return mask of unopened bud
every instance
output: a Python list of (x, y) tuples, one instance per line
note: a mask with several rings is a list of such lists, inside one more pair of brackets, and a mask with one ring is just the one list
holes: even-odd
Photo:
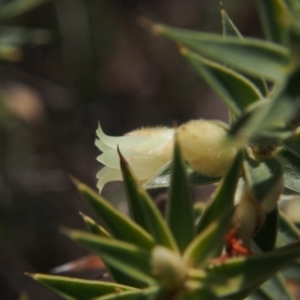
[(202, 120), (195, 120), (182, 125), (177, 130), (179, 140), (185, 160), (196, 170), (207, 175), (214, 176), (223, 176), (229, 168), (236, 153), (236, 148), (224, 145), (224, 140), (226, 137), (226, 131), (217, 124), (210, 121)]

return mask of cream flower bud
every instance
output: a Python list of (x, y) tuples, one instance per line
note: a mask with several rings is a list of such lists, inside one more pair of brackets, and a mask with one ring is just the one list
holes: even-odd
[(204, 120), (195, 120), (182, 125), (178, 129), (178, 137), (184, 157), (191, 167), (200, 172), (212, 176), (223, 176), (229, 168), (236, 153), (236, 149), (232, 147), (226, 147), (223, 143), (226, 136), (226, 131), (216, 123)]
[(150, 178), (164, 165), (171, 160), (172, 156), (173, 146), (174, 129), (164, 127), (150, 128), (144, 128), (127, 133), (125, 136), (119, 137), (112, 137), (105, 135), (99, 123), (96, 133), (99, 139), (96, 140), (95, 144), (103, 153), (97, 157), (97, 160), (105, 165), (98, 173), (96, 177), (99, 179), (97, 186), (101, 194), (103, 186), (110, 181), (122, 180), (119, 159), (117, 151), (118, 145), (122, 154), (128, 162), (137, 177), (140, 181), (144, 181)]

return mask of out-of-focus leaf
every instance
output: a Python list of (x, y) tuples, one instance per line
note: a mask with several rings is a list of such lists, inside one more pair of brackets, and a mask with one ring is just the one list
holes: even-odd
[(229, 209), (223, 210), (221, 215), (219, 219), (215, 220), (206, 227), (192, 242), (187, 248), (184, 253), (184, 257), (187, 262), (194, 267), (198, 267), (202, 266), (206, 263), (208, 259), (213, 258), (220, 255), (222, 249), (224, 245), (224, 234), (228, 231), (230, 224), (231, 219), (234, 209), (229, 207)]
[(276, 208), (266, 215), (264, 223), (258, 233), (256, 233), (253, 239), (264, 252), (272, 251), (274, 248), (276, 244), (277, 235), (278, 231), (278, 209), (276, 205)]
[[(288, 217), (282, 212), (280, 212), (279, 217), (279, 228), (277, 241), (276, 245), (277, 247), (281, 247), (294, 242), (300, 240), (300, 232), (296, 225), (290, 221)], [(285, 269), (284, 268), (283, 273), (287, 278), (299, 281), (300, 279), (300, 266), (299, 259), (288, 266), (289, 267)]]
[(277, 247), (281, 247), (287, 244), (289, 244), (298, 240), (300, 240), (300, 232), (296, 225), (290, 221), (288, 217), (282, 212), (280, 212), (279, 217), (279, 229), (278, 234)]
[(235, 158), (228, 172), (224, 178), (215, 192), (212, 198), (208, 204), (197, 225), (197, 233), (200, 233), (204, 230), (211, 224), (216, 221), (220, 220), (223, 215), (225, 211), (231, 211), (234, 205), (234, 197), (239, 176), (241, 167), (242, 153), (238, 153)]
[[(171, 178), (171, 163), (166, 164), (162, 169), (160, 169), (156, 175), (144, 184), (145, 189), (152, 189), (169, 187), (170, 186)], [(211, 177), (204, 174), (198, 172), (193, 169), (188, 165), (186, 165), (186, 171), (188, 180), (191, 185), (202, 185), (211, 184), (219, 181), (221, 179), (218, 177)]]
[(290, 53), (288, 49), (273, 43), (250, 38), (241, 40), (237, 37), (225, 37), (216, 34), (204, 33), (194, 31), (175, 28), (158, 24), (153, 24), (146, 21), (140, 23), (148, 28), (154, 34), (163, 36), (192, 50), (211, 59), (228, 64), (243, 72), (260, 77), (261, 76), (271, 80), (280, 81), (284, 80), (286, 75), (290, 73), (294, 66), (290, 58)]
[(286, 5), (285, 1), (281, 0), (256, 0), (259, 12), (263, 26), (267, 39), (273, 42), (280, 44), (287, 45), (288, 43), (288, 33), (289, 27), (291, 23), (292, 18), (290, 14)]
[(85, 222), (86, 224), (86, 225), (91, 232), (97, 235), (104, 237), (111, 238), (110, 234), (101, 226), (94, 221), (93, 219), (86, 215), (82, 213), (80, 213), (80, 214)]
[(243, 163), (243, 168), (247, 184), (253, 197), (261, 206), (264, 212), (268, 213), (273, 210), (276, 205), (282, 190), (283, 186), (283, 172), (282, 167), (280, 163), (276, 158), (272, 157), (252, 158), (245, 152)]
[(249, 105), (262, 98), (260, 91), (256, 88), (254, 84), (242, 75), (227, 67), (209, 60), (187, 49), (182, 47), (180, 52), (191, 64), (195, 69), (211, 86), (228, 107), (234, 115), (238, 115)]
[(185, 283), (186, 288), (191, 290), (191, 292), (181, 295), (183, 296), (181, 298), (179, 295), (178, 300), (197, 300), (201, 299), (210, 300), (218, 300), (219, 298), (207, 287), (202, 284), (188, 281), (188, 282)]
[[(240, 38), (240, 39), (244, 39), (242, 35), (223, 7), (222, 3), (221, 5), (221, 13), (222, 23), (223, 35), (226, 36), (236, 36)], [(255, 77), (249, 75), (245, 76), (258, 88), (262, 95), (267, 96), (268, 92), (267, 84), (264, 79)]]
[(278, 138), (285, 139), (291, 134), (285, 135), (279, 129), (284, 129), (285, 124), (298, 114), (300, 110), (300, 103), (299, 99), (300, 91), (300, 87), (298, 83), (300, 79), (300, 70), (298, 70), (289, 77), (285, 86), (277, 89), (273, 94), (272, 98), (267, 100), (261, 101), (255, 103), (245, 111), (244, 115), (241, 116), (229, 131), (229, 136), (234, 136), (237, 144), (242, 146), (254, 137), (263, 136), (261, 132), (276, 130), (274, 137), (278, 134)]
[(199, 221), (202, 215), (205, 210), (206, 206), (203, 202), (196, 202), (194, 205), (194, 223), (197, 224), (198, 224)]
[(86, 300), (91, 299), (113, 293), (121, 292), (126, 291), (139, 291), (139, 290), (130, 286), (127, 286), (115, 283), (111, 283), (95, 280), (88, 280), (71, 278), (69, 277), (40, 274), (32, 274), (31, 277), (38, 282), (48, 287), (66, 299)]
[(118, 283), (138, 287), (144, 287), (148, 284), (153, 283), (154, 279), (150, 276), (151, 272), (150, 260), (151, 258), (151, 253), (143, 248), (124, 242), (100, 237), (79, 231), (75, 231), (63, 230), (69, 237), (82, 245), (94, 253), (99, 255), (109, 270), (112, 276)]
[(292, 262), (300, 256), (300, 243), (295, 243), (270, 252), (253, 256), (228, 259), (224, 262), (208, 266), (205, 270), (207, 271), (209, 280), (212, 287), (218, 296), (221, 296), (225, 299), (240, 299), (247, 296), (252, 291), (276, 273), (280, 269)]
[(153, 238), (142, 228), (135, 223), (129, 218), (121, 213), (110, 204), (106, 200), (100, 196), (90, 188), (76, 179), (72, 178), (73, 182), (76, 186), (78, 190), (88, 202), (105, 225), (106, 228), (112, 236), (116, 238), (133, 244), (147, 249), (151, 249), (155, 245)]
[[(17, 61), (21, 59), (22, 55), (22, 51), (20, 47), (25, 44), (39, 44), (39, 45), (43, 44), (48, 43), (50, 39), (49, 32), (45, 30), (41, 29), (27, 29), (16, 27), (2, 26), (0, 29), (0, 59), (8, 60), (13, 61)], [(0, 13), (1, 14), (2, 9)]]
[(131, 291), (124, 291), (120, 292), (116, 291), (114, 293), (104, 296), (95, 298), (92, 300), (116, 300), (114, 299), (123, 300), (147, 300), (160, 299), (155, 297), (159, 292), (157, 287), (152, 287), (146, 289)]
[(245, 152), (245, 156), (243, 162), (244, 173), (248, 188), (249, 188), (253, 198), (259, 203), (265, 213), (269, 213), (266, 216), (266, 220), (260, 231), (255, 235), (254, 239), (264, 252), (271, 251), (274, 249), (276, 241), (278, 225), (278, 217), (277, 202), (283, 187), (283, 173), (281, 165), (279, 161), (272, 157), (264, 157), (255, 159), (251, 157)]
[(283, 146), (292, 153), (300, 159), (300, 132), (296, 132), (296, 133), (292, 135), (292, 136), (287, 139), (283, 141)]
[(273, 299), (275, 298), (270, 297), (270, 296), (265, 294), (261, 289), (258, 289), (256, 290), (249, 295), (246, 299), (247, 300), (277, 300), (277, 298)]
[(153, 201), (143, 188), (135, 177), (130, 167), (119, 151), (120, 163), (128, 202), (131, 215), (135, 222), (145, 229), (145, 230), (151, 234), (156, 243), (177, 251), (178, 249), (174, 239), (166, 223), (161, 214), (155, 205)]
[(47, 2), (49, 1), (47, 0), (25, 0), (27, 1), (21, 0), (12, 0), (8, 2), (7, 3), (7, 0), (5, 4), (1, 4), (0, 17), (0, 19), (7, 19), (12, 18), (19, 15), (31, 10), (38, 6)]
[(283, 277), (280, 273), (279, 273), (275, 275), (270, 279), (263, 284), (260, 288), (260, 290), (264, 292), (264, 294), (269, 296), (271, 300), (272, 299), (276, 299), (275, 300), (279, 299), (294, 300), (294, 298), (289, 291), (287, 286)]
[[(280, 273), (277, 273), (258, 288), (267, 299), (275, 299), (273, 300), (281, 299), (294, 300), (290, 293), (289, 294), (288, 288), (284, 279)], [(252, 243), (251, 247), (256, 254), (260, 254), (262, 253), (262, 249), (261, 249), (254, 243)]]
[(295, 191), (299, 193), (300, 193), (300, 158), (297, 157), (288, 151), (286, 150), (280, 150), (276, 155), (276, 156), (280, 161), (282, 164), (284, 171), (284, 186), (291, 190)]
[(242, 35), (236, 26), (228, 15), (223, 6), (222, 1), (220, 5), (221, 11), (222, 27), (222, 31), (224, 36), (236, 36), (240, 38), (240, 39), (244, 39)]
[(166, 211), (166, 219), (169, 226), (176, 240), (178, 246), (181, 251), (183, 251), (193, 239), (195, 235), (194, 219), (193, 214), (193, 201), (190, 188), (185, 171), (185, 165), (182, 156), (179, 143), (178, 144), (177, 135), (175, 135), (176, 137), (174, 148), (173, 160), (172, 165), (171, 185), (170, 185)]

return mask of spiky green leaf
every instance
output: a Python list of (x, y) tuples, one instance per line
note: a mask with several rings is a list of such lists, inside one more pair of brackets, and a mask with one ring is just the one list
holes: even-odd
[(156, 244), (162, 245), (176, 251), (178, 250), (177, 246), (171, 232), (161, 214), (150, 197), (135, 177), (129, 165), (119, 151), (120, 163), (128, 202), (131, 215), (134, 221), (148, 232), (154, 239)]
[(144, 287), (154, 282), (154, 280), (151, 275), (151, 270), (150, 261), (151, 253), (148, 251), (138, 246), (121, 241), (109, 239), (78, 231), (74, 231), (64, 230), (65, 234), (88, 249), (92, 252), (99, 255), (109, 270), (112, 276), (118, 283), (138, 287)]
[(276, 155), (276, 156), (280, 161), (282, 164), (284, 171), (284, 186), (291, 190), (295, 191), (299, 193), (300, 193), (300, 158), (297, 157), (288, 151), (286, 150), (280, 150)]
[(118, 239), (143, 247), (147, 249), (151, 249), (155, 245), (153, 238), (142, 228), (134, 222), (131, 219), (124, 215), (116, 209), (103, 198), (100, 196), (90, 188), (84, 184), (75, 179), (72, 179), (79, 191), (87, 201), (94, 210), (104, 224), (106, 228), (112, 236)]
[(96, 223), (93, 219), (86, 215), (82, 213), (80, 213), (86, 225), (91, 232), (91, 233), (104, 237), (111, 238), (110, 234), (100, 225)]
[(181, 48), (181, 53), (191, 64), (200, 75), (205, 79), (224, 102), (234, 115), (239, 115), (249, 105), (263, 97), (259, 91), (252, 82), (242, 75), (227, 67), (209, 60), (194, 52), (190, 51), (186, 48)]
[(259, 203), (265, 213), (271, 212), (275, 208), (283, 187), (283, 171), (280, 162), (276, 158), (272, 157), (253, 158), (248, 155), (247, 152), (244, 152), (243, 168), (247, 184), (254, 199)]
[(194, 221), (193, 210), (193, 201), (190, 188), (185, 171), (185, 165), (182, 156), (179, 143), (176, 137), (176, 140), (174, 150), (172, 166), (171, 185), (169, 189), (169, 194), (167, 204), (166, 215), (166, 219), (175, 239), (180, 250), (183, 251), (187, 246), (193, 239), (195, 235)]
[[(242, 35), (223, 7), (222, 3), (221, 6), (221, 14), (222, 22), (223, 36), (236, 36), (240, 38), (240, 39), (244, 39)], [(258, 78), (250, 75), (246, 75), (246, 76), (258, 89), (261, 93), (262, 95), (266, 96), (268, 93), (268, 89), (266, 81), (262, 78)]]
[(291, 23), (291, 16), (284, 0), (256, 0), (257, 5), (265, 34), (268, 40), (272, 41), (279, 44), (288, 45), (288, 30)]
[(229, 259), (224, 262), (217, 263), (206, 268), (210, 278), (210, 283), (218, 295), (223, 297), (225, 299), (239, 299), (245, 296), (264, 282), (273, 275), (280, 269), (292, 262), (300, 256), (300, 245), (298, 242), (264, 254), (230, 259)]
[(288, 49), (270, 42), (267, 42), (251, 38), (241, 40), (237, 37), (225, 37), (216, 34), (204, 33), (176, 28), (159, 24), (149, 24), (149, 22), (143, 22), (154, 34), (163, 36), (190, 49), (195, 52), (217, 61), (226, 63), (243, 72), (260, 77), (261, 76), (271, 80), (280, 81), (284, 80), (286, 75), (290, 73), (293, 67), (290, 57), (290, 53)]
[(113, 283), (105, 282), (97, 280), (87, 280), (61, 276), (57, 276), (41, 274), (32, 274), (31, 277), (38, 282), (48, 287), (60, 295), (65, 299), (79, 300), (83, 300), (94, 299), (94, 298), (113, 293), (120, 293), (124, 291), (140, 291), (134, 287), (122, 285), (117, 283)]

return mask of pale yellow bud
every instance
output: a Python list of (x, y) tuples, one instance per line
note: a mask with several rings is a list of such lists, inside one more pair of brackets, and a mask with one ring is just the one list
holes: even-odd
[(195, 120), (182, 125), (177, 129), (178, 137), (185, 160), (196, 170), (207, 175), (214, 176), (223, 176), (229, 168), (236, 153), (236, 149), (233, 147), (227, 147), (223, 144), (226, 137), (226, 131), (216, 123), (204, 120)]
[(181, 257), (177, 254), (166, 248), (162, 246), (157, 246), (153, 249), (151, 258), (152, 266), (152, 273), (165, 288), (172, 289), (176, 288), (183, 283), (187, 276), (187, 268), (185, 263)]
[(118, 147), (139, 180), (143, 182), (153, 177), (160, 168), (172, 159), (174, 133), (175, 129), (163, 127), (149, 128), (143, 128), (130, 132), (123, 136), (119, 137), (112, 137), (105, 134), (99, 124), (98, 130), (96, 132), (98, 138), (95, 143), (96, 145), (103, 153), (97, 157), (97, 160), (106, 166), (97, 173), (98, 183), (97, 185), (100, 193), (103, 187), (106, 183), (111, 181), (122, 180), (119, 157), (117, 151), (117, 147)]

